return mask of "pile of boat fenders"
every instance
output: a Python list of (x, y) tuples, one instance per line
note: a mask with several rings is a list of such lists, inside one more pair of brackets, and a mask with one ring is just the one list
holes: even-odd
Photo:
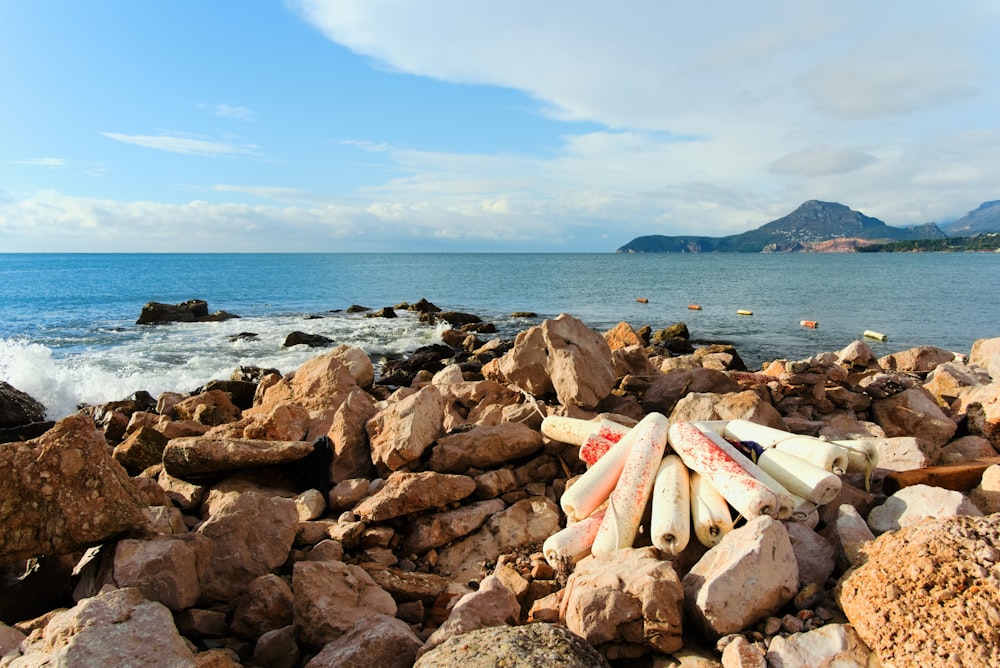
[(850, 472), (865, 473), (866, 487), (877, 463), (877, 451), (871, 442), (860, 440), (829, 441), (791, 433), (743, 420), (670, 423), (664, 415), (652, 412), (632, 428), (607, 419), (587, 420), (555, 416), (544, 418), (541, 432), (551, 439), (579, 446), (580, 457), (589, 467), (566, 489), (560, 501), (568, 526), (546, 539), (542, 549), (549, 565), (564, 571), (589, 554), (600, 555), (632, 546), (647, 516), (650, 542), (668, 556), (677, 556), (688, 545), (692, 535), (707, 548), (718, 544), (739, 519), (768, 515), (780, 520), (802, 521), (814, 525), (818, 519), (817, 507), (833, 500), (842, 489), (840, 475)]

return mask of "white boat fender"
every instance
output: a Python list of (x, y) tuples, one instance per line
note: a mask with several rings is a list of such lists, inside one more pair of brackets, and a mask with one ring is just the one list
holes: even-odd
[(569, 521), (579, 521), (585, 518), (605, 502), (617, 483), (634, 441), (634, 431), (630, 431), (603, 456), (577, 478), (575, 482), (565, 490), (560, 499), (560, 504)]
[(842, 487), (842, 481), (838, 476), (789, 453), (776, 448), (764, 451), (757, 464), (791, 492), (818, 505), (822, 505), (831, 501), (838, 495)]
[(667, 442), (668, 420), (664, 415), (655, 412), (647, 415), (629, 432), (629, 437), (633, 440), (631, 449), (615, 486), (608, 499), (608, 507), (592, 546), (592, 553), (597, 556), (619, 549), (631, 547), (634, 542), (653, 488), (657, 471), (662, 460)]
[(724, 498), (711, 484), (705, 477), (694, 471), (689, 471), (691, 517), (692, 529), (698, 541), (704, 546), (710, 548), (718, 544), (726, 534), (733, 529), (734, 524), (728, 504)]
[(651, 502), (650, 537), (653, 545), (663, 552), (671, 556), (676, 556), (684, 550), (689, 542), (691, 529), (691, 512), (689, 471), (678, 455), (668, 454), (662, 460), (656, 474)]
[(778, 511), (778, 501), (773, 491), (761, 481), (753, 476), (735, 459), (734, 455), (745, 462), (752, 463), (737, 452), (733, 446), (713, 432), (705, 433), (689, 422), (678, 422), (671, 425), (669, 431), (669, 443), (688, 468), (709, 478), (714, 488), (739, 512), (748, 519), (764, 514), (775, 516)]

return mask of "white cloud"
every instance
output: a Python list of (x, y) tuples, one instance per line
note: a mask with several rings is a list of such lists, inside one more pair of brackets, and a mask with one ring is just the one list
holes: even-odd
[(21, 160), (11, 161), (11, 164), (16, 164), (51, 168), (56, 169), (60, 169), (67, 166), (67, 160), (64, 158), (44, 157), (46, 158), (40, 158)]
[(771, 170), (776, 173), (809, 176), (816, 176), (848, 173), (864, 167), (876, 161), (876, 158), (862, 151), (851, 149), (821, 146), (808, 148), (785, 155), (771, 163)]
[(566, 136), (561, 150), (538, 160), (506, 156), (464, 156), (386, 149), (404, 175), (365, 193), (391, 202), (467, 195), (485, 213), (485, 202), (504, 200), (510, 216), (529, 211), (573, 230), (584, 222), (629, 232), (726, 234), (751, 228), (787, 213), (807, 199), (837, 200), (896, 225), (926, 222), (942, 215), (945, 201), (956, 216), (996, 195), (997, 170), (990, 151), (961, 142), (947, 168), (933, 152), (965, 131), (1000, 131), (994, 110), (1000, 107), (998, 69), (987, 61), (1000, 15), (990, 3), (953, 4), (833, 0), (715, 5), (627, 0), (612, 6), (602, 2), (559, 0), (543, 3), (515, 0), (498, 5), (445, 0), (410, 4), (380, 0), (296, 0), (300, 13), (332, 40), (374, 60), (380, 68), (455, 82), (509, 87), (527, 93), (554, 119), (595, 121), (607, 130)]
[(253, 111), (245, 107), (225, 104), (216, 104), (212, 105), (206, 104), (199, 104), (198, 107), (213, 115), (224, 118), (228, 118), (248, 122), (252, 122), (256, 120), (256, 116)]
[(226, 142), (211, 141), (171, 135), (130, 135), (108, 132), (102, 132), (101, 134), (116, 141), (148, 148), (181, 154), (213, 157), (224, 156), (257, 155), (256, 146), (251, 144), (237, 144)]

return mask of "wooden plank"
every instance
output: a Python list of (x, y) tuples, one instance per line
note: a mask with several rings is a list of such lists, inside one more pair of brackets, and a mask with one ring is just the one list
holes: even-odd
[(886, 475), (883, 482), (883, 490), (890, 495), (902, 488), (917, 484), (922, 484), (960, 491), (966, 491), (980, 484), (983, 472), (990, 466), (1000, 464), (1000, 457), (990, 457), (905, 471), (894, 471)]

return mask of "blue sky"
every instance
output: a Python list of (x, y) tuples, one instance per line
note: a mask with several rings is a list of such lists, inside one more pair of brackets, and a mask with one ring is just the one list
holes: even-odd
[(0, 251), (233, 251), (495, 251), (608, 252), (643, 234), (729, 235), (757, 227), (812, 199), (837, 201), (898, 226), (951, 220), (1000, 195), (1000, 9), (996, 2), (828, 2), (696, 3), (668, 0), (470, 2), (466, 0), (174, 0), (7, 0), (0, 16)]

